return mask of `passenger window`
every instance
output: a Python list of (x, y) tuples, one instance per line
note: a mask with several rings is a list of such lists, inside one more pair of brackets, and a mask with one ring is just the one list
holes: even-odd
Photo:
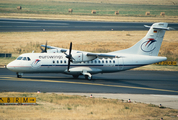
[(61, 59), (60, 63), (63, 63)]
[(57, 62), (58, 63), (59, 63), (58, 59)]
[(64, 63), (66, 63), (66, 60), (64, 60)]
[(96, 59), (95, 62), (96, 63), (97, 63)]
[(28, 56), (27, 58), (29, 62), (31, 60)]
[(86, 62), (89, 63), (89, 61)]
[(18, 57), (17, 60), (21, 60), (22, 58), (23, 57)]
[(52, 62), (55, 63), (55, 61)]
[(102, 60), (102, 63), (104, 63), (104, 60)]
[(23, 60), (27, 60), (26, 56), (25, 58), (24, 56)]
[(112, 63), (111, 60), (108, 62)]
[(93, 61), (90, 62), (93, 63)]
[(108, 61), (105, 62), (108, 63)]
[(115, 63), (115, 60), (112, 62)]
[(100, 60), (98, 60), (98, 63), (100, 63)]

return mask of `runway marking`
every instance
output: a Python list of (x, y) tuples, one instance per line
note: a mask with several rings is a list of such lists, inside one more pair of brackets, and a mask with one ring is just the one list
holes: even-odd
[(89, 83), (79, 82), (65, 81), (61, 81), (49, 80), (45, 80), (39, 79), (41, 80), (36, 80), (21, 78), (6, 77), (1, 77), (0, 81), (1, 80), (3, 80), (2, 78), (6, 78), (4, 80), (15, 81), (27, 81), (42, 82), (48, 82), (63, 83), (77, 84), (90, 85), (103, 86), (110, 87), (125, 88), (137, 89), (148, 90), (160, 91), (165, 92), (171, 92), (178, 93), (178, 91), (170, 90), (162, 89), (152, 88), (138, 87), (130, 86), (116, 85), (109, 85), (97, 83)]

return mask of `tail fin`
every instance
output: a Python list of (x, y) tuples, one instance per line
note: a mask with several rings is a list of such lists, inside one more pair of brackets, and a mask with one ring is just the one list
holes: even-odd
[(155, 23), (150, 27), (151, 26), (146, 26), (146, 25), (144, 26), (150, 28), (148, 32), (144, 38), (143, 38), (133, 46), (127, 49), (122, 50), (118, 51), (113, 52), (115, 53), (120, 53), (133, 54), (146, 55), (153, 56), (157, 56), (159, 52), (162, 42), (165, 32), (165, 31), (170, 29), (168, 26), (167, 28), (168, 24), (169, 23)]

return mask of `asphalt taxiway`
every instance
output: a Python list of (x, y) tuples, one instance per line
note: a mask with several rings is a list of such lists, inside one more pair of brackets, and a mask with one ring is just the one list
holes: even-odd
[(135, 71), (133, 70), (116, 73), (102, 74), (93, 75), (93, 80), (89, 81), (87, 80), (82, 76), (80, 76), (78, 80), (71, 77), (73, 76), (62, 74), (26, 74), (21, 78), (17, 78), (15, 73), (8, 70), (8, 69), (4, 68), (0, 68), (0, 92), (6, 91), (25, 92), (37, 92), (35, 91), (40, 90), (43, 92), (66, 92), (79, 93), (83, 92), (88, 93), (113, 93), (140, 94), (151, 94), (178, 95), (178, 72), (162, 71)]
[(174, 71), (136, 71), (132, 70), (116, 73), (102, 74), (98, 74), (93, 76), (93, 80), (89, 81), (82, 76), (77, 79), (72, 78), (72, 76), (63, 74), (26, 74), (21, 78), (16, 78), (16, 73), (12, 72), (5, 68), (0, 68), (0, 92), (37, 92), (39, 89), (41, 92), (54, 93), (61, 93), (73, 95), (81, 95), (90, 96), (91, 93), (95, 97), (118, 99), (122, 99), (126, 101), (126, 100), (130, 99), (134, 102), (151, 103), (157, 105), (161, 104), (166, 107), (175, 108), (173, 109), (178, 109), (178, 104), (177, 106), (178, 98), (178, 72)]

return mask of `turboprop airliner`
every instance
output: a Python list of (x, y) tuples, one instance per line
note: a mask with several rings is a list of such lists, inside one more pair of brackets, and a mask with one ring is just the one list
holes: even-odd
[(155, 23), (151, 26), (144, 25), (150, 29), (144, 38), (143, 38), (133, 46), (127, 49), (105, 53), (94, 53), (76, 50), (72, 50), (72, 43), (70, 43), (69, 49), (65, 49), (51, 46), (47, 46), (47, 42), (45, 45), (40, 46), (45, 48), (42, 49), (42, 53), (26, 53), (21, 55), (15, 60), (11, 62), (7, 65), (7, 68), (12, 71), (16, 72), (18, 78), (22, 77), (23, 73), (62, 73), (66, 74), (71, 75), (75, 78), (79, 78), (79, 75), (84, 75), (86, 79), (92, 80), (92, 75), (100, 73), (107, 73), (118, 72), (127, 70), (163, 61), (167, 60), (167, 58), (158, 56), (159, 51), (163, 40), (164, 35), (166, 30), (170, 30), (167, 23), (159, 22), (161, 23)]

